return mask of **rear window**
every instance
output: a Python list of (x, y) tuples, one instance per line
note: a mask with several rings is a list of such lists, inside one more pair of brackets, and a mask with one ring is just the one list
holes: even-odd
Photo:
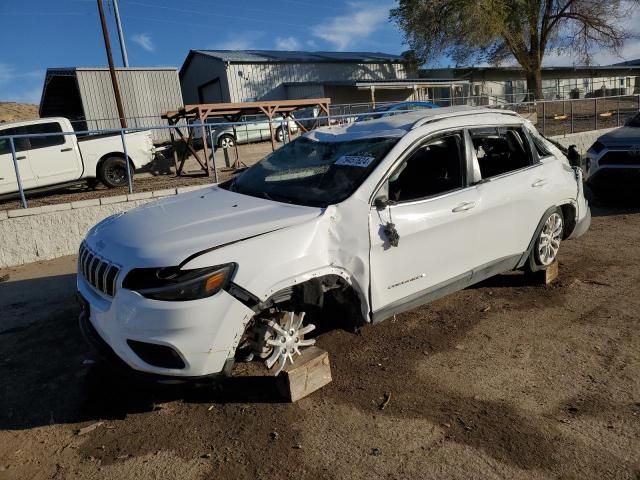
[[(65, 139), (63, 135), (53, 135), (49, 136), (39, 136), (29, 137), (30, 145), (31, 143), (31, 149), (43, 148), (65, 144)], [(60, 124), (56, 122), (51, 122), (49, 123), (41, 123), (24, 127), (26, 129), (26, 133), (35, 135), (44, 134), (61, 133), (62, 131)]]

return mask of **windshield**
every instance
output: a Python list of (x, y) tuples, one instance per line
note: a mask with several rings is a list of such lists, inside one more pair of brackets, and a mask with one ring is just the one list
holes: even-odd
[(323, 207), (343, 201), (351, 195), (398, 140), (398, 138), (375, 138), (336, 142), (321, 142), (301, 137), (281, 147), (222, 187), (243, 194), (283, 202), (309, 206)]
[(634, 117), (629, 120), (626, 125), (626, 126), (635, 127), (640, 127), (640, 113)]

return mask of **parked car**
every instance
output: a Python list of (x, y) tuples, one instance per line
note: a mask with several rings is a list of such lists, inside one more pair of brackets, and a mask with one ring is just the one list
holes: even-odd
[[(253, 116), (245, 115), (236, 120), (243, 123), (236, 125), (223, 125), (230, 121), (220, 118), (211, 118), (206, 120), (206, 124), (212, 126), (212, 135), (216, 146), (222, 148), (230, 148), (236, 144), (244, 144), (270, 140), (271, 136), (269, 122), (267, 117), (263, 115), (258, 116), (252, 115)], [(283, 115), (276, 115), (271, 123), (276, 141), (283, 142), (285, 138), (289, 138), (289, 134), (296, 134), (298, 131), (298, 127), (292, 115), (287, 116), (289, 132), (288, 134), (285, 122)], [(194, 127), (193, 139), (197, 147), (202, 145), (202, 128)], [(209, 137), (207, 141), (208, 146), (212, 146)], [(194, 121), (191, 125), (195, 125)]]
[(531, 123), (511, 111), (455, 107), (420, 111), (346, 126), (318, 128), (281, 147), (230, 181), (195, 192), (183, 194), (112, 216), (91, 228), (79, 250), (77, 287), (84, 304), (80, 323), (87, 338), (110, 358), (137, 371), (165, 377), (192, 378), (228, 372), (236, 359), (265, 359), (267, 366), (279, 369), (313, 339), (305, 338), (317, 322), (374, 323), (497, 274), (516, 269), (543, 270), (554, 262), (562, 241), (582, 235), (590, 227), (590, 209), (583, 195), (581, 169), (571, 167), (557, 148), (540, 136)]
[(382, 105), (376, 108), (371, 112), (362, 114), (356, 117), (355, 122), (370, 120), (409, 112), (410, 111), (428, 109), (439, 108), (439, 106), (431, 102), (415, 101), (407, 101), (409, 102), (404, 102)]
[(614, 190), (618, 191), (621, 186), (631, 186), (637, 189), (640, 184), (640, 112), (626, 122), (624, 126), (600, 136), (587, 152), (585, 160), (585, 178), (590, 187), (599, 194)]
[[(99, 180), (108, 187), (117, 187), (127, 184), (126, 165), (120, 134), (113, 134), (78, 137), (74, 135), (62, 135), (61, 132), (74, 132), (71, 124), (67, 118), (45, 118), (36, 120), (0, 124), (0, 194), (14, 194), (19, 191), (10, 146), (9, 135), (21, 135), (54, 134), (47, 136), (39, 136), (16, 138), (14, 142), (21, 182), (24, 190), (49, 189), (61, 187), (81, 181), (91, 182)], [(143, 167), (153, 160), (155, 150), (150, 132), (144, 131), (126, 134), (127, 150), (132, 170)]]

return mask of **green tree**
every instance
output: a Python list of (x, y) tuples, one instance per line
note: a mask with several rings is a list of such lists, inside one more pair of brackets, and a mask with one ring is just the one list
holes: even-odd
[(640, 0), (399, 0), (397, 7), (391, 10), (391, 18), (402, 28), (407, 43), (424, 64), (439, 59), (444, 55), (449, 56), (458, 64), (485, 62), (497, 65), (507, 60), (515, 59), (522, 68), (526, 77), (528, 90), (538, 98), (542, 98), (541, 66), (546, 52), (553, 51), (568, 53), (577, 62), (589, 64), (595, 47), (617, 53), (624, 43), (632, 34), (623, 24), (633, 8), (640, 5)]

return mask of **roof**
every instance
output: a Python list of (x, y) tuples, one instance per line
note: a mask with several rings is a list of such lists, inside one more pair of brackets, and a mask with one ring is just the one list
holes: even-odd
[(631, 60), (630, 60), (623, 62), (613, 64), (613, 66), (640, 66), (640, 58), (637, 59)]
[(518, 114), (511, 111), (492, 108), (465, 106), (455, 106), (413, 111), (408, 113), (384, 117), (377, 119), (338, 126), (331, 126), (315, 129), (306, 134), (305, 137), (319, 141), (335, 141), (352, 140), (364, 138), (385, 137), (401, 137), (414, 128), (429, 122), (454, 117), (483, 114), (502, 115), (520, 118)]
[(318, 51), (314, 52), (298, 51), (254, 50), (190, 50), (180, 70), (181, 78), (191, 62), (194, 55), (204, 55), (224, 62), (237, 63), (350, 63), (401, 63), (405, 61), (402, 56), (377, 52), (338, 52)]
[[(67, 75), (71, 76), (79, 72), (103, 71), (108, 72), (110, 68), (106, 67), (50, 67), (52, 68), (47, 68), (46, 75)], [(124, 71), (169, 71), (176, 72), (178, 68), (172, 67), (136, 67), (134, 68), (130, 67), (126, 68), (122, 67), (115, 68), (115, 72)]]
[(313, 52), (303, 51), (254, 50), (192, 50), (192, 52), (213, 57), (226, 62), (247, 63), (295, 63), (344, 62), (373, 63), (404, 62), (403, 57), (396, 55), (377, 52), (340, 52), (318, 51)]

